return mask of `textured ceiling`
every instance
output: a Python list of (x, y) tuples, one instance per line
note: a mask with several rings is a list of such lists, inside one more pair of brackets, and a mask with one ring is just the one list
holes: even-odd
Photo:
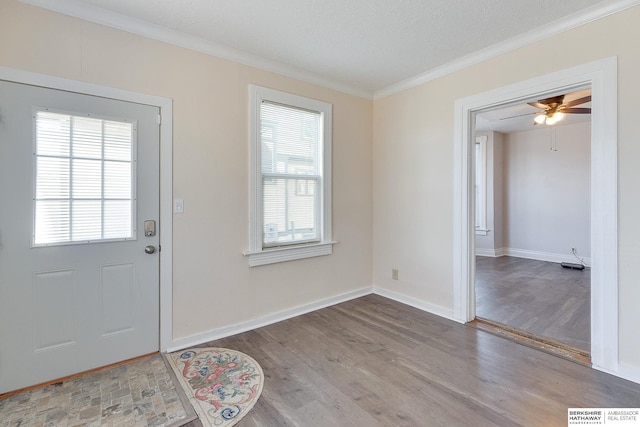
[(309, 77), (309, 81), (326, 82), (337, 88), (349, 88), (350, 92), (371, 96), (392, 86), (488, 48), (525, 35), (534, 40), (627, 7), (639, 2), (631, 0), (321, 0), (22, 0), (26, 2), (135, 32), (150, 23), (156, 35), (159, 28), (171, 30), (174, 38), (178, 35), (188, 36), (200, 43), (210, 43), (212, 52), (246, 63), (277, 71), (291, 69), (290, 75)]

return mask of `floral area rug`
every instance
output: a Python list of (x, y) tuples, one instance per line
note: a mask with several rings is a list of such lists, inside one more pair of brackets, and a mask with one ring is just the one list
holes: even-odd
[(199, 416), (204, 426), (232, 426), (245, 416), (257, 401), (262, 391), (264, 380), (264, 374), (258, 363), (248, 355), (237, 351), (221, 348), (191, 348), (166, 355), (181, 385)]

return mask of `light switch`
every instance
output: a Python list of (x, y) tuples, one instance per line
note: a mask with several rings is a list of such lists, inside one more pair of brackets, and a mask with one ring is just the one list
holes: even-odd
[(183, 213), (184, 211), (184, 204), (183, 199), (174, 199), (174, 213)]

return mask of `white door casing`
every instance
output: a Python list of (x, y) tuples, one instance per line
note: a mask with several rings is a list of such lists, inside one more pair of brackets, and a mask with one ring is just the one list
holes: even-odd
[(617, 57), (611, 57), (514, 84), (458, 100), (455, 104), (454, 161), (454, 319), (464, 323), (475, 319), (474, 205), (471, 144), (475, 127), (475, 112), (533, 98), (542, 98), (546, 95), (590, 86), (592, 91), (591, 152), (591, 246), (592, 250), (591, 293), (591, 357), (593, 367), (614, 374), (618, 373), (618, 318), (617, 213)]
[[(160, 104), (166, 114), (172, 112), (169, 100), (2, 68), (0, 78), (46, 86), (56, 86), (71, 91), (58, 91), (2, 81), (0, 135), (6, 135), (2, 139), (0, 201), (0, 307), (3, 344), (0, 350), (0, 392), (8, 391), (161, 349), (166, 348), (171, 327), (163, 329), (162, 343), (159, 343), (159, 256), (170, 255), (171, 237), (158, 239), (171, 226), (159, 228), (160, 236), (144, 237), (142, 222), (146, 219), (158, 220), (158, 169), (159, 161), (158, 108), (139, 104)], [(101, 106), (91, 114), (121, 117), (129, 114), (120, 107), (132, 107), (131, 115), (148, 115), (139, 124), (141, 138), (152, 138), (152, 153), (139, 152), (139, 170), (155, 169), (139, 182), (138, 195), (141, 204), (150, 206), (151, 212), (139, 207), (136, 222), (138, 230), (136, 240), (124, 243), (138, 247), (124, 250), (118, 242), (31, 248), (32, 218), (32, 104), (81, 113), (97, 101)], [(92, 92), (99, 95), (123, 95), (138, 103), (132, 104), (70, 92)], [(144, 247), (148, 245), (159, 247), (159, 243), (167, 243), (164, 254), (144, 255)], [(15, 138), (16, 128), (27, 129), (26, 144), (23, 135)], [(170, 310), (163, 310), (164, 317), (162, 323), (170, 325)], [(7, 378), (6, 374), (13, 371), (20, 372), (19, 378)], [(89, 266), (88, 259), (98, 259), (93, 272)], [(26, 149), (14, 155), (9, 151), (26, 145)], [(135, 253), (134, 260), (128, 259), (126, 251)], [(19, 145), (8, 143), (15, 139), (22, 139)], [(162, 304), (170, 306), (170, 299), (163, 298)], [(170, 146), (170, 134), (163, 147)], [(28, 118), (22, 117), (28, 106)], [(161, 178), (166, 186), (166, 175)]]

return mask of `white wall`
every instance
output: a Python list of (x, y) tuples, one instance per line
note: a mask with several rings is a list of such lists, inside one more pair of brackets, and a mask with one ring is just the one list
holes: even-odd
[[(640, 300), (640, 273), (636, 267), (640, 254), (640, 199), (637, 195), (637, 187), (640, 177), (637, 161), (640, 157), (640, 146), (637, 142), (640, 90), (640, 59), (636, 40), (640, 40), (640, 7), (615, 14), (405, 91), (374, 101), (374, 217), (373, 282), (377, 288), (401, 293), (417, 301), (451, 311), (453, 307), (453, 200), (460, 195), (453, 193), (454, 107), (455, 100), (614, 55), (618, 58), (618, 197), (619, 293), (619, 365), (640, 379), (640, 337), (637, 333), (640, 317), (636, 302)], [(390, 280), (390, 270), (394, 266), (399, 267), (399, 281)]]
[(504, 148), (505, 203), (504, 207), (505, 219), (504, 223), (505, 245), (510, 253), (524, 255), (531, 252), (541, 256), (548, 255), (549, 259), (563, 256), (575, 262), (570, 248), (576, 248), (579, 256), (590, 258), (590, 122), (567, 125), (547, 126), (532, 130), (506, 134)]
[[(287, 310), (346, 294), (372, 286), (372, 101), (345, 94), (271, 73), (27, 5), (14, 0), (0, 0), (0, 66), (23, 70), (171, 98), (174, 102), (173, 197), (184, 199), (184, 213), (174, 215), (173, 298), (173, 330), (175, 339), (222, 329)], [(338, 241), (332, 255), (266, 266), (250, 268), (242, 252), (249, 248), (248, 199), (249, 154), (248, 130), (249, 84), (255, 84), (333, 103), (333, 238)]]

